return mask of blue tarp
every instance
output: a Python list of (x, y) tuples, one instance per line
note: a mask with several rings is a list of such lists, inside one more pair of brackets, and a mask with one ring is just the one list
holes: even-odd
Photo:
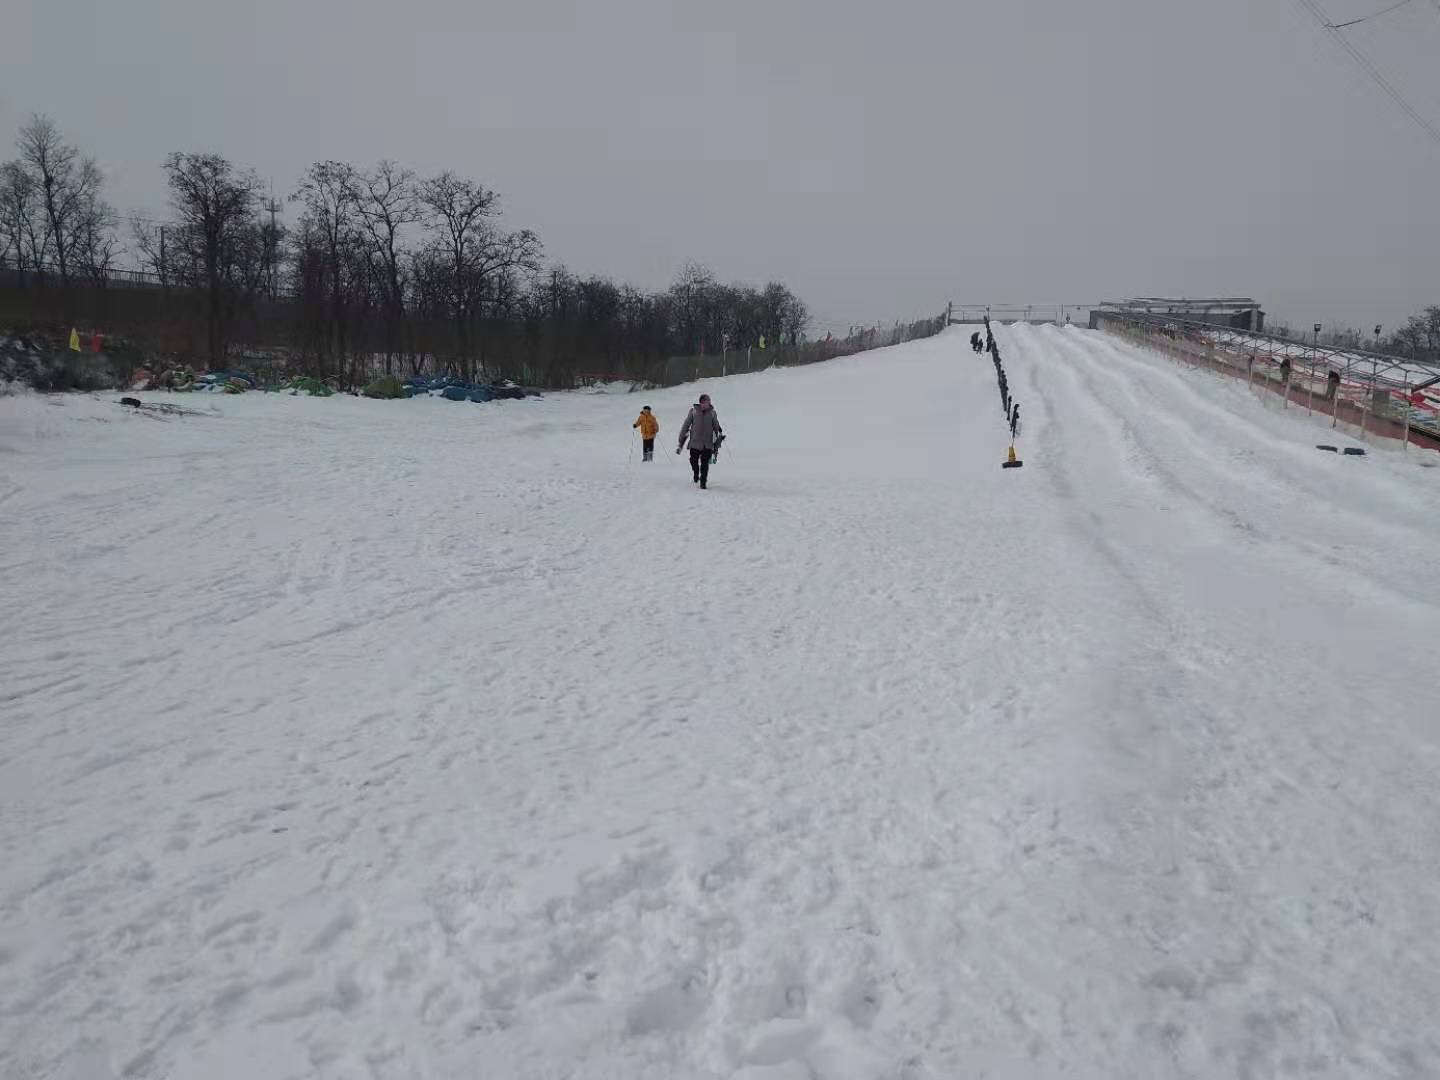
[(253, 374), (237, 371), (220, 371), (207, 373), (199, 377), (199, 381), (208, 382), (224, 382), (235, 380), (247, 383), (252, 388), (258, 385), (258, 380)]
[(466, 400), (477, 403), (484, 403), (496, 400), (522, 399), (527, 395), (523, 388), (507, 383), (489, 385), (474, 383), (452, 376), (411, 376), (404, 380), (406, 397), (437, 395), (453, 401)]

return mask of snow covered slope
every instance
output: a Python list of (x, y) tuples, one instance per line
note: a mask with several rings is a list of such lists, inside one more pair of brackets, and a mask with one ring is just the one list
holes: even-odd
[[(1016, 327), (999, 335), (1025, 423), (1022, 470), (999, 469), (1007, 441), (991, 363), (968, 352), (969, 329), (856, 358), (706, 383), (730, 436), (707, 493), (694, 490), (672, 442), (695, 389), (483, 405), (264, 397), (208, 399), (223, 415), (154, 421), (89, 398), (0, 400), (0, 1077), (27, 1078), (793, 1078), (1422, 1076), (1440, 1069), (1440, 798), (1434, 643), (1440, 628), (1440, 471), (1394, 455), (1347, 460), (1313, 450), (1325, 429), (1270, 412), (1239, 388), (1085, 331)], [(663, 424), (655, 463), (630, 458), (631, 421), (648, 402)]]

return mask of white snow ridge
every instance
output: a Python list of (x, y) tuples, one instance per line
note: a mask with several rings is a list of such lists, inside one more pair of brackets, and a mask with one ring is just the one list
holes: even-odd
[[(1440, 469), (1419, 468), (1420, 453), (1320, 454), (1330, 429), (1265, 407), (1239, 387), (1087, 331), (1021, 328), (998, 333), (1023, 421), (1020, 470), (999, 468), (1008, 443), (993, 368), (960, 327), (937, 338), (825, 364), (707, 382), (729, 439), (703, 493), (672, 445), (695, 386), (648, 394), (570, 395), (489, 405), (241, 395), (216, 402), (220, 415), (151, 417), (85, 396), (0, 398), (0, 1075), (9, 1080), (639, 1078), (1416, 1077), (1440, 1075), (1440, 711), (1435, 705), (1440, 599)], [(655, 462), (642, 463), (629, 426), (646, 403), (663, 423)]]

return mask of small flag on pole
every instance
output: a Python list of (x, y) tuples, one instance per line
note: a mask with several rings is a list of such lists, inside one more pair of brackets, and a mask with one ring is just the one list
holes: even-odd
[(92, 334), (90, 344), (91, 351), (97, 353), (103, 351), (103, 335), (97, 332)]
[(81, 349), (80, 337), (77, 329), (72, 327), (69, 342), (69, 349), (80, 353)]

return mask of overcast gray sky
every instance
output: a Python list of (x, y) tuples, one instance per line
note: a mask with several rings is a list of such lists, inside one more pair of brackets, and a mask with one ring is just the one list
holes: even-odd
[[(44, 111), (107, 169), (116, 206), (158, 214), (165, 204), (160, 162), (170, 150), (216, 150), (272, 179), (283, 194), (312, 160), (393, 158), (424, 172), (453, 168), (501, 192), (508, 223), (538, 230), (550, 259), (651, 287), (665, 286), (687, 257), (707, 263), (723, 280), (786, 280), (810, 303), (818, 329), (932, 313), (946, 302), (1087, 302), (1122, 293), (1253, 294), (1293, 322), (1391, 323), (1440, 297), (1440, 150), (1331, 43), (1297, 0), (737, 0), (700, 4), (645, 0), (230, 0), (7, 0), (0, 18), (0, 145), (35, 111)], [(1423, 114), (1440, 124), (1440, 0), (1414, 0), (1397, 11), (1347, 31)], [(1335, 22), (1382, 10), (1392, 0), (1320, 0)]]

